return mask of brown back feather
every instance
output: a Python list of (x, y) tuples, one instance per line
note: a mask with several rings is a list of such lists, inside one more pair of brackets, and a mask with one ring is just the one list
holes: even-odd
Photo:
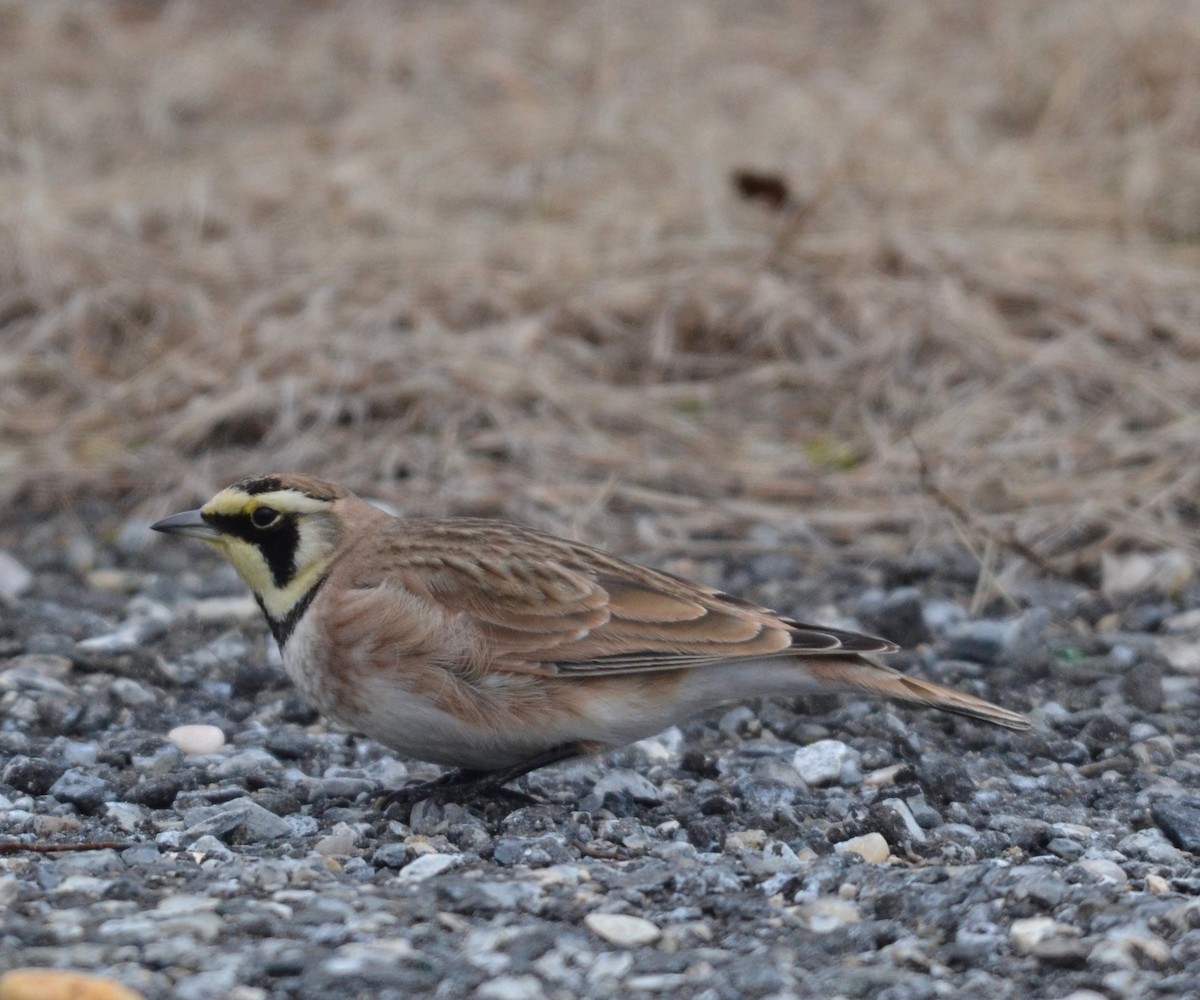
[(467, 518), (460, 519), (392, 521), (386, 533), (386, 564), (399, 583), (452, 613), (469, 619), (495, 649), (494, 667), (521, 672), (560, 672), (586, 676), (629, 671), (672, 670), (730, 659), (785, 655), (814, 656), (853, 652), (890, 652), (897, 648), (890, 642), (856, 633), (787, 621), (771, 611), (716, 590), (614, 557), (598, 549), (515, 525)]

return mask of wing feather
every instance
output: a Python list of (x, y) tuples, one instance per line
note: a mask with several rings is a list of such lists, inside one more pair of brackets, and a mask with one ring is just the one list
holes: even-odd
[(389, 551), (389, 565), (399, 567), (400, 583), (466, 623), (487, 640), (494, 668), (521, 673), (556, 673), (584, 676), (683, 669), (730, 659), (894, 651), (893, 643), (856, 633), (784, 620), (769, 610), (701, 585), (631, 563), (593, 548), (528, 529), (472, 519), (400, 521)]

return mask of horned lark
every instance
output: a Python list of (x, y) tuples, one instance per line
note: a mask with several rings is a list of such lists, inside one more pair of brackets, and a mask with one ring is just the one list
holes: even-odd
[(428, 786), (484, 781), (494, 787), (540, 766), (636, 741), (717, 704), (757, 697), (822, 690), (863, 692), (959, 714), (1019, 731), (1030, 728), (1027, 718), (970, 695), (899, 673), (866, 657), (898, 648), (885, 639), (791, 621), (737, 597), (614, 557), (595, 548), (516, 525), (480, 519), (399, 519), (333, 484), (301, 474), (249, 477), (221, 491), (201, 508), (164, 518), (153, 529), (202, 539), (221, 550), (253, 592), (279, 645), (287, 673), (323, 714), (409, 757), (459, 768)]

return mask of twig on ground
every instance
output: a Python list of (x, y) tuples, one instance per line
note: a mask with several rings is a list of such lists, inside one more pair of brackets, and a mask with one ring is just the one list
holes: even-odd
[(26, 852), (40, 854), (46, 854), (64, 852), (77, 852), (107, 850), (124, 850), (138, 845), (131, 842), (107, 841), (94, 841), (90, 842), (58, 843), (36, 842), (27, 843), (19, 842), (0, 842), (0, 854), (14, 854)]
[(1070, 573), (1051, 564), (1030, 547), (1010, 532), (1001, 534), (982, 522), (935, 482), (931, 467), (924, 453), (914, 440), (909, 439), (918, 460), (918, 471), (920, 484), (927, 495), (959, 521), (965, 528), (980, 533), (989, 545), (995, 545), (1020, 557), (1045, 574), (1075, 582), (1079, 582)]

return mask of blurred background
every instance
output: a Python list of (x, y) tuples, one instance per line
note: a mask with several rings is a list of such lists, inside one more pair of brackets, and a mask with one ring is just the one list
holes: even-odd
[(900, 554), (943, 544), (1093, 579), (1104, 556), (1140, 549), (1195, 559), (1200, 379), (1200, 4), (1184, 0), (688, 2), (125, 2), (0, 1), (0, 527), (100, 503), (122, 516), (164, 514), (248, 473), (302, 469), (415, 512), (510, 516), (630, 551), (796, 548), (830, 555), (851, 544)]

